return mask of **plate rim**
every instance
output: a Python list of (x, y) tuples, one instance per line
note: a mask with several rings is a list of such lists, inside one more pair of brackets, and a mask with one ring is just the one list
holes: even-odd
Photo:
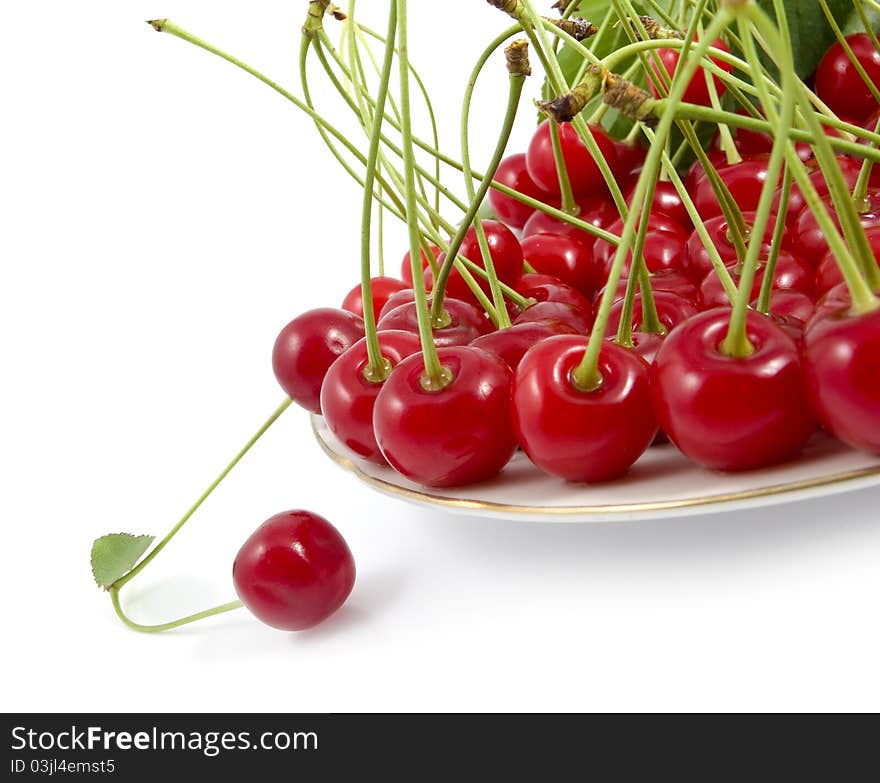
[(690, 498), (632, 503), (568, 506), (533, 506), (510, 504), (470, 498), (451, 498), (425, 491), (410, 489), (364, 472), (355, 460), (333, 450), (319, 431), (319, 422), (324, 422), (321, 416), (312, 413), (310, 420), (312, 432), (322, 451), (338, 465), (361, 480), (387, 494), (399, 496), (407, 500), (458, 510), (480, 510), (497, 515), (533, 516), (588, 517), (627, 516), (683, 510), (748, 501), (768, 497), (774, 497), (856, 481), (863, 478), (880, 477), (880, 465), (764, 487)]

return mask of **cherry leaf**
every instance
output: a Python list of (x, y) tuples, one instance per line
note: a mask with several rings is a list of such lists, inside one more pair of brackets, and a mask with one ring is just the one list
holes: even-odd
[(109, 588), (113, 583), (131, 570), (154, 540), (154, 536), (148, 535), (141, 535), (137, 536), (125, 533), (104, 535), (94, 541), (91, 551), (91, 566), (93, 575), (98, 586), (104, 589)]

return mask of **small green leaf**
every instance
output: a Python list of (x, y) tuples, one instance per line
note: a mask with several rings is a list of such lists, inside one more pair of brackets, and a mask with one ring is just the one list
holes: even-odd
[(96, 539), (92, 546), (91, 555), (91, 566), (94, 578), (99, 587), (107, 589), (117, 580), (131, 570), (154, 540), (154, 536), (148, 535), (135, 536), (127, 533), (119, 533), (106, 535)]

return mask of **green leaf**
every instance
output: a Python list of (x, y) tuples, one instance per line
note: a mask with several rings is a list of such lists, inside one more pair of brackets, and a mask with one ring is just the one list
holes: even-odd
[(134, 536), (126, 533), (119, 533), (102, 536), (94, 541), (91, 552), (91, 566), (93, 575), (98, 586), (107, 589), (116, 581), (131, 570), (153, 541), (155, 536), (147, 535)]
[[(800, 0), (782, 0), (792, 37), (792, 52), (796, 70), (801, 79), (809, 76), (815, 69), (824, 53), (836, 39), (833, 31), (819, 3)], [(846, 26), (853, 12), (853, 0), (828, 0), (828, 7), (835, 19), (842, 28)], [(772, 19), (776, 19), (773, 0), (758, 0), (758, 5), (764, 9)]]

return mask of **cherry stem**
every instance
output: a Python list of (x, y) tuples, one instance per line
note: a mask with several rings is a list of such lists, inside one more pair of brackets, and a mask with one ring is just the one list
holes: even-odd
[[(864, 158), (853, 192), (853, 198), (858, 208), (867, 202), (867, 192), (875, 161), (868, 157)], [(875, 133), (880, 133), (880, 116), (875, 126)], [(867, 143), (876, 148), (876, 143), (872, 141)]]
[(291, 404), (292, 400), (287, 397), (276, 409), (247, 442), (170, 531), (133, 569), (114, 582), (111, 588), (120, 589), (140, 573), (166, 546), (248, 452), (270, 428)]
[(244, 604), (239, 600), (230, 602), (180, 618), (176, 620), (160, 624), (148, 625), (137, 623), (130, 619), (121, 606), (118, 587), (110, 587), (109, 591), (113, 607), (119, 619), (132, 630), (144, 633), (157, 633), (174, 629), (210, 617), (242, 608)]
[(764, 269), (764, 275), (756, 308), (758, 312), (766, 314), (770, 312), (771, 300), (776, 268), (786, 229), (786, 222), (789, 209), (789, 202), (792, 184), (792, 176), (790, 167), (786, 167), (783, 174), (783, 178), (779, 193), (779, 207), (770, 248)]
[(548, 120), (552, 150), (557, 173), (561, 197), (561, 206), (562, 210), (572, 215), (579, 215), (580, 208), (575, 199), (563, 154), (558, 124), (553, 119)]
[[(598, 367), (598, 361), (619, 279), (627, 257), (628, 248), (652, 181), (656, 179), (665, 149), (666, 142), (675, 119), (673, 112), (668, 112), (661, 119), (657, 128), (655, 141), (650, 147), (643, 170), (639, 177), (631, 200), (630, 211), (625, 220), (620, 243), (617, 249), (605, 289), (583, 359), (572, 374), (572, 380), (576, 388), (585, 391), (595, 390), (601, 385), (602, 377)], [(675, 106), (681, 99), (688, 84), (695, 74), (702, 58), (709, 49), (709, 42), (715, 39), (731, 22), (733, 15), (728, 8), (722, 7), (711, 23), (704, 38), (696, 44), (692, 57), (688, 59), (678, 79), (673, 85), (669, 100)], [(704, 8), (707, 0), (700, 0), (698, 7)]]
[(407, 30), (407, 0), (393, 0), (397, 4), (398, 24), (398, 41), (402, 148), (404, 167), (406, 214), (417, 316), (425, 370), (424, 387), (434, 390), (441, 390), (452, 380), (450, 372), (441, 365), (433, 337), (431, 318), (428, 308), (423, 274), (420, 259), (419, 232), (416, 214), (415, 169), (410, 107), (409, 72), (409, 50)]
[[(474, 220), (491, 185), (492, 179), (503, 157), (513, 126), (528, 69), (526, 60), (526, 70), (510, 73), (508, 100), (501, 131), (494, 151), (486, 172), (476, 192), (471, 194), (471, 203), (453, 238), (450, 243), (445, 261), (441, 268), (432, 292), (432, 321), (438, 318), (442, 312), (444, 294), (453, 263), (468, 230)], [(497, 285), (497, 278), (487, 245), (484, 254), (484, 262), (492, 289), (496, 312), (501, 320), (501, 313), (506, 314), (502, 297)], [(464, 109), (462, 125), (464, 159), (463, 164), (469, 184), (469, 190), (473, 192), (473, 186), (469, 176), (469, 164), (467, 152), (467, 113)], [(527, 45), (524, 40), (510, 45), (509, 49), (518, 45), (521, 48)]]
[[(742, 267), (738, 291), (733, 307), (727, 333), (721, 344), (721, 351), (730, 357), (741, 358), (755, 352), (747, 334), (747, 315), (753, 285), (759, 264), (764, 235), (768, 224), (777, 186), (785, 158), (786, 148), (790, 146), (786, 131), (793, 123), (796, 98), (793, 86), (794, 72), (787, 62), (779, 66), (784, 87), (781, 108), (778, 118), (778, 126), (767, 167), (766, 179), (762, 187), (754, 222), (753, 231)], [(760, 68), (760, 62), (750, 28), (745, 17), (739, 15), (737, 21), (746, 58), (755, 69)], [(768, 93), (764, 105), (769, 117), (776, 114)]]

